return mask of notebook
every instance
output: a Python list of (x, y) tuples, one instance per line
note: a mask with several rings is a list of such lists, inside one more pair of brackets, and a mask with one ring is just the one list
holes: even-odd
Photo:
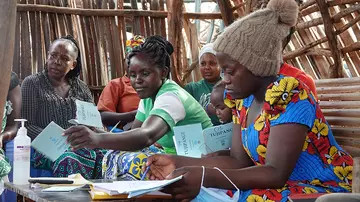
[(54, 122), (52, 122), (32, 141), (31, 145), (34, 149), (41, 153), (45, 156), (52, 161), (54, 161), (60, 157), (69, 147), (70, 146), (66, 141), (67, 137), (63, 136), (62, 135), (64, 131), (64, 129), (62, 128)]
[(76, 100), (76, 119), (72, 119), (68, 121), (70, 123), (75, 125), (79, 125), (79, 124), (88, 126), (92, 126), (97, 128), (101, 128), (103, 127), (100, 113), (97, 109), (97, 107), (92, 103), (79, 100)]
[(215, 152), (221, 150), (229, 149), (231, 147), (233, 122), (228, 124), (220, 125), (212, 127), (202, 130), (201, 124), (193, 124), (181, 126), (177, 126), (173, 128), (174, 132), (174, 136), (173, 137), (176, 150), (178, 155), (200, 158), (202, 154), (207, 154)]
[(175, 178), (170, 180), (152, 181), (117, 181), (110, 183), (93, 183), (92, 185), (94, 190), (106, 193), (108, 195), (112, 196), (126, 194), (128, 198), (139, 196), (150, 193), (158, 191), (164, 187), (177, 181), (183, 178), (181, 177), (183, 176), (179, 176)]

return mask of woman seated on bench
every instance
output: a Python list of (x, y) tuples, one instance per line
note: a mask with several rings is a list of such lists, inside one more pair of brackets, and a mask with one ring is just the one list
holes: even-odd
[(164, 191), (171, 194), (177, 199), (184, 199), (188, 201), (194, 198), (198, 201), (288, 201), (292, 194), (302, 194), (336, 192), (351, 192), (353, 160), (336, 142), (320, 108), (307, 86), (293, 77), (277, 76), (281, 62), (281, 42), (288, 32), (290, 26), (295, 25), (298, 11), (298, 7), (294, 0), (270, 0), (266, 9), (260, 10), (240, 19), (225, 29), (224, 33), (220, 35), (214, 44), (214, 48), (217, 52), (217, 59), (224, 72), (224, 81), (229, 99), (242, 99), (236, 104), (237, 116), (235, 122), (231, 151), (231, 156), (220, 156), (197, 159), (188, 157), (156, 154), (150, 157), (147, 163), (150, 168), (149, 179), (170, 179), (183, 174), (183, 179), (167, 187)]
[[(53, 41), (49, 49), (45, 70), (36, 74), (26, 77), (22, 84), (23, 105), (22, 112), (22, 117), (28, 120), (26, 124), (28, 131), (28, 135), (34, 140), (52, 120), (64, 129), (71, 127), (71, 124), (67, 121), (76, 117), (76, 106), (75, 101), (76, 99), (88, 102), (94, 102), (88, 86), (78, 78), (81, 70), (81, 59), (78, 45), (71, 35)], [(83, 149), (75, 152), (69, 151), (66, 152), (54, 162), (47, 159), (41, 154), (36, 151), (32, 157), (32, 162), (34, 167), (40, 169), (51, 170), (56, 177), (66, 177), (71, 174), (80, 173), (87, 179), (101, 178), (101, 163), (104, 151), (99, 149), (89, 150), (91, 149)]]
[[(155, 153), (161, 153), (176, 154), (173, 139), (173, 127), (183, 125), (201, 123), (204, 129), (212, 126), (211, 122), (205, 111), (195, 99), (177, 84), (169, 79), (170, 67), (170, 56), (173, 52), (173, 48), (171, 44), (160, 36), (150, 36), (145, 40), (144, 44), (134, 48), (128, 55), (128, 73), (132, 85), (141, 99), (132, 130), (123, 132), (119, 135), (108, 133), (97, 134), (91, 130), (84, 126), (74, 126), (64, 132), (68, 137), (68, 141), (75, 150), (82, 148), (103, 148), (116, 150), (107, 153), (103, 161), (103, 178), (114, 178), (119, 177), (131, 180), (141, 179), (142, 175), (141, 168), (147, 160), (147, 157)], [(163, 151), (152, 145), (157, 142), (162, 146)], [(138, 151), (136, 152), (125, 152), (127, 151)]]

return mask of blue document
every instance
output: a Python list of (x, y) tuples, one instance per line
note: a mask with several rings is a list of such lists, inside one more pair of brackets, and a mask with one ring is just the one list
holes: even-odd
[(32, 141), (31, 146), (36, 150), (44, 155), (52, 161), (54, 161), (60, 157), (69, 147), (70, 146), (66, 141), (67, 137), (61, 135), (65, 130), (56, 124), (56, 123), (52, 122)]
[(231, 146), (232, 137), (233, 123), (229, 123), (222, 125), (216, 126), (202, 130), (201, 124), (195, 124), (173, 127), (174, 135), (173, 137), (176, 150), (178, 155), (200, 158), (202, 154), (207, 154), (215, 152), (221, 150), (229, 149)]

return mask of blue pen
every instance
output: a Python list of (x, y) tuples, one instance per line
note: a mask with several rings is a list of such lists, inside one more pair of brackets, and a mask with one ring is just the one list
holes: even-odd
[(148, 166), (143, 174), (142, 178), (141, 176), (141, 181), (143, 181), (145, 179), (146, 175), (148, 172), (150, 168), (150, 166)]

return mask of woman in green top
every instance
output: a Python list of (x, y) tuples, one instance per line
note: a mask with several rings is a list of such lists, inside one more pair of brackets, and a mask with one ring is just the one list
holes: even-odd
[[(128, 56), (128, 73), (132, 85), (141, 99), (135, 120), (131, 130), (117, 135), (106, 133), (97, 134), (84, 126), (75, 126), (63, 132), (68, 136), (68, 141), (73, 149), (88, 148), (103, 148), (117, 150), (108, 152), (103, 161), (103, 177), (108, 178), (112, 178), (119, 177), (129, 179), (138, 179), (142, 177), (141, 167), (146, 161), (148, 156), (158, 152), (174, 154), (176, 153), (173, 140), (173, 127), (177, 126), (197, 123), (201, 123), (203, 128), (207, 128), (212, 126), (211, 122), (206, 113), (200, 105), (194, 98), (178, 85), (174, 82), (169, 80), (170, 55), (174, 52), (171, 44), (160, 36), (151, 36), (146, 39), (144, 44), (134, 48)], [(161, 150), (153, 146), (156, 142), (162, 146)], [(124, 152), (126, 151), (138, 151), (136, 152)]]
[(206, 44), (200, 51), (199, 55), (199, 59), (200, 71), (203, 79), (197, 82), (192, 82), (186, 85), (184, 89), (194, 97), (206, 111), (211, 119), (213, 125), (219, 125), (221, 124), (219, 120), (216, 115), (215, 109), (210, 103), (210, 96), (213, 88), (216, 83), (221, 80), (220, 73), (220, 69), (216, 57), (216, 53), (213, 49), (213, 44)]

